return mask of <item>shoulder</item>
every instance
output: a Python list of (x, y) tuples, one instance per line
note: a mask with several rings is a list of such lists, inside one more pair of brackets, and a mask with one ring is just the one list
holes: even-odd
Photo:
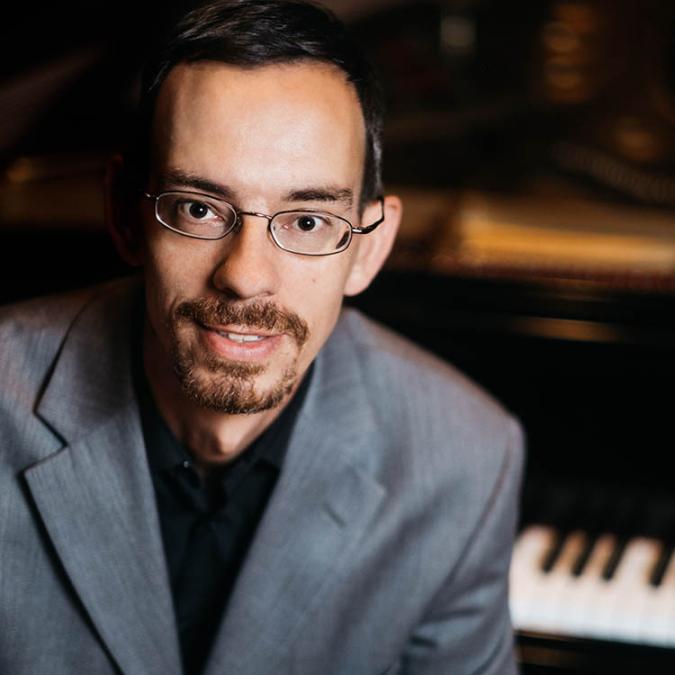
[[(493, 424), (498, 426), (510, 419), (510, 413), (490, 394), (451, 364), (355, 310), (348, 309), (343, 312), (339, 326), (340, 331), (345, 334), (352, 344), (353, 353), (367, 379), (364, 383), (366, 387), (380, 394), (388, 406), (394, 405), (413, 408), (416, 416), (445, 425), (449, 422), (470, 426), (479, 416), (482, 426)], [(439, 407), (443, 414), (439, 415)]]
[(132, 286), (128, 280), (121, 280), (67, 293), (43, 297), (0, 307), (0, 380), (11, 385), (6, 390), (32, 404), (44, 378), (49, 372), (71, 328), (83, 311), (97, 302), (108, 300), (115, 302), (115, 297), (121, 294), (129, 294)]
[(436, 487), (447, 494), (462, 493), (469, 499), (474, 496), (478, 503), (487, 500), (505, 476), (517, 484), (523, 463), (523, 436), (519, 422), (500, 402), (452, 365), (354, 310), (345, 310), (337, 328), (348, 342), (361, 371), (361, 379), (378, 422), (378, 430), (388, 450), (380, 470), (384, 482), (410, 488), (410, 481)]
[(0, 307), (0, 338), (4, 347), (10, 346), (15, 342), (25, 345), (25, 340), (41, 336), (46, 337), (63, 333), (83, 306), (96, 294), (96, 289), (90, 288), (63, 294), (46, 296)]
[(130, 280), (124, 279), (66, 293), (42, 297), (0, 307), (0, 348), (4, 354), (11, 352), (50, 351), (57, 348), (60, 342), (79, 314), (88, 306), (97, 300), (123, 293), (131, 285)]

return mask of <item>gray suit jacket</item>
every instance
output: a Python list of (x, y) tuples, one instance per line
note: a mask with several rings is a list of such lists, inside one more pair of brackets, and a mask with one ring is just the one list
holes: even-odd
[[(497, 404), (453, 369), (352, 311), (346, 311), (316, 361), (315, 375), (292, 436), (284, 468), (235, 587), (206, 669), (207, 675), (377, 675), (381, 673), (505, 674), (514, 672), (506, 583), (522, 457), (519, 427)], [(155, 502), (130, 375), (130, 284), (125, 281), (65, 297), (36, 301), (0, 310), (0, 672), (6, 675), (78, 674), (179, 675), (180, 662), (174, 617)]]

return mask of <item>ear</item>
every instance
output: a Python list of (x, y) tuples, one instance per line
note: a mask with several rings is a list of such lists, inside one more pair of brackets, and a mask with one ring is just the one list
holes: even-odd
[(104, 186), (105, 219), (106, 227), (112, 238), (118, 253), (127, 264), (136, 267), (142, 265), (142, 228), (137, 207), (137, 201), (130, 191), (129, 186), (124, 177), (124, 164), (121, 155), (115, 155), (109, 160), (106, 170)]
[[(402, 202), (397, 196), (389, 195), (384, 198), (384, 220), (376, 229), (367, 234), (355, 234), (352, 245), (357, 244), (357, 248), (345, 286), (344, 294), (348, 296), (356, 295), (366, 289), (382, 267), (392, 248), (398, 230), (402, 215)], [(377, 220), (381, 215), (379, 202), (366, 208), (363, 215), (362, 222), (366, 225)]]

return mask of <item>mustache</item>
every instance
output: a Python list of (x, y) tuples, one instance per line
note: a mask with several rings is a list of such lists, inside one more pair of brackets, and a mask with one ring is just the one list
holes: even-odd
[(309, 329), (307, 324), (300, 316), (293, 312), (279, 308), (271, 302), (256, 301), (248, 304), (226, 301), (220, 298), (210, 297), (204, 297), (182, 302), (175, 310), (175, 317), (180, 320), (191, 320), (203, 325), (234, 324), (253, 329), (260, 328), (270, 332), (279, 333), (287, 333), (293, 338), (299, 347), (303, 347), (309, 336)]

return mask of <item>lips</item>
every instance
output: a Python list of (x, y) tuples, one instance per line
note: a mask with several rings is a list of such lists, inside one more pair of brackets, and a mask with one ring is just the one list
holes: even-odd
[(218, 325), (204, 324), (197, 322), (200, 327), (205, 330), (215, 332), (220, 336), (238, 343), (252, 343), (278, 336), (281, 332), (277, 333), (273, 333), (258, 326), (235, 326), (231, 325), (227, 326)]
[(230, 328), (205, 326), (197, 323), (200, 335), (207, 349), (221, 358), (232, 361), (263, 361), (268, 359), (276, 349), (280, 347), (284, 338), (284, 334), (268, 334), (251, 332), (251, 329), (234, 331)]

